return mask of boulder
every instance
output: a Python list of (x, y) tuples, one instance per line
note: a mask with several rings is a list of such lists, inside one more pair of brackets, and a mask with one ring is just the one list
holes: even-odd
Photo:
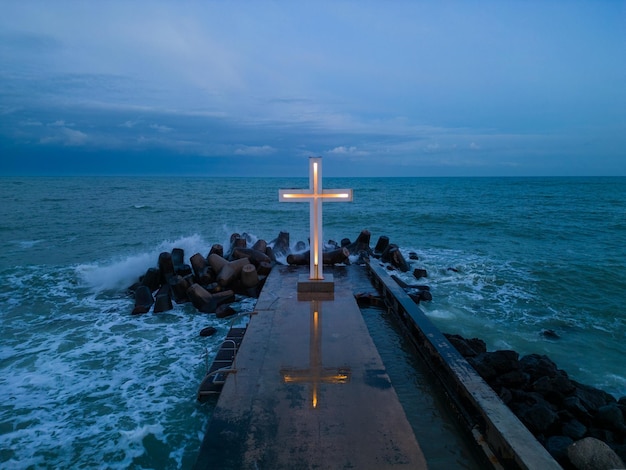
[(384, 236), (380, 236), (377, 242), (373, 251), (374, 256), (380, 257), (382, 254), (387, 248), (389, 244), (389, 239), (388, 237), (383, 235)]
[(250, 264), (250, 260), (247, 258), (241, 258), (226, 263), (219, 271), (217, 275), (217, 281), (219, 285), (224, 287), (228, 286), (238, 279), (242, 269), (244, 265)]
[(199, 253), (195, 253), (190, 259), (191, 266), (196, 282), (201, 285), (205, 285), (209, 284), (215, 280), (214, 273), (206, 258)]
[(520, 365), (524, 372), (528, 373), (532, 382), (544, 376), (553, 377), (557, 375), (558, 369), (556, 365), (548, 356), (535, 354), (531, 354), (520, 358)]
[(191, 267), (184, 262), (184, 250), (181, 248), (174, 248), (171, 253), (175, 273), (184, 277), (192, 272)]
[(173, 309), (171, 290), (169, 283), (161, 286), (156, 295), (156, 299), (154, 304), (154, 308), (153, 312), (158, 313), (171, 310)]
[(262, 239), (259, 239), (253, 244), (252, 249), (265, 253), (268, 246), (266, 241)]
[(415, 268), (413, 272), (413, 276), (417, 279), (425, 278), (428, 277), (427, 271), (425, 269)]
[(206, 337), (214, 335), (217, 331), (218, 330), (214, 327), (210, 326), (204, 328), (200, 331), (199, 335), (203, 337)]
[(170, 252), (163, 252), (159, 255), (158, 264), (159, 270), (161, 274), (161, 284), (167, 283), (170, 277), (175, 274), (174, 266)]
[(567, 455), (571, 463), (576, 470), (598, 470), (625, 469), (624, 463), (616, 453), (605, 443), (592, 437), (587, 437), (571, 444), (567, 449)]
[(562, 434), (569, 437), (574, 440), (578, 440), (584, 437), (587, 432), (587, 427), (575, 418), (564, 423), (561, 430)]
[(372, 251), (369, 245), (370, 243), (371, 233), (367, 230), (362, 230), (357, 238), (355, 242), (351, 243), (347, 240), (348, 244), (344, 246), (343, 241), (341, 246), (347, 248), (350, 254), (356, 254), (361, 252), (365, 252), (369, 255), (371, 255)]
[(221, 305), (219, 306), (218, 306), (215, 313), (217, 318), (225, 318), (236, 314), (238, 312), (231, 307), (232, 306), (226, 305)]
[(271, 242), (273, 252), (276, 257), (283, 257), (287, 256), (290, 252), (290, 237), (288, 232), (283, 232), (281, 231), (276, 239)]
[(150, 309), (154, 302), (150, 289), (144, 285), (140, 285), (135, 292), (135, 304), (134, 308), (132, 312), (133, 315), (147, 313)]
[(390, 264), (396, 268), (403, 272), (409, 271), (409, 266), (407, 262), (401, 252), (398, 246), (394, 244), (390, 244), (381, 255), (381, 260)]
[(577, 397), (585, 408), (592, 414), (597, 413), (600, 408), (605, 405), (616, 402), (615, 398), (611, 395), (604, 391), (591, 386), (572, 381), (575, 386), (575, 390), (573, 396)]
[(187, 295), (190, 300), (196, 309), (201, 312), (206, 313), (214, 313), (217, 306), (217, 299), (213, 298), (215, 296), (198, 284), (194, 283), (189, 287), (187, 291)]
[(594, 424), (599, 427), (621, 434), (626, 434), (626, 427), (624, 423), (624, 417), (622, 411), (617, 403), (610, 403), (600, 407), (594, 417)]
[(257, 268), (261, 263), (271, 263), (271, 260), (269, 256), (265, 254), (265, 252), (250, 248), (235, 248), (231, 255), (231, 259), (233, 260), (245, 258), (248, 258), (250, 262)]
[(221, 257), (225, 256), (224, 255), (224, 253), (223, 246), (220, 244), (213, 244), (207, 257), (207, 260), (210, 255), (215, 254)]
[(169, 279), (169, 284), (172, 290), (172, 294), (175, 302), (178, 304), (188, 302), (187, 291), (190, 285), (187, 279), (180, 275), (176, 275)]
[(553, 425), (558, 422), (558, 414), (546, 403), (538, 403), (536, 404), (524, 409), (519, 412), (518, 416), (529, 429), (535, 435), (544, 433)]
[(256, 286), (258, 284), (259, 280), (258, 274), (256, 268), (253, 264), (248, 264), (243, 266), (241, 272), (241, 282), (244, 287), (248, 288)]
[(149, 268), (141, 279), (141, 282), (143, 285), (148, 287), (150, 292), (154, 292), (159, 288), (161, 281), (161, 276), (160, 272), (158, 268)]
[(550, 436), (546, 441), (545, 447), (552, 456), (560, 463), (566, 463), (568, 458), (567, 455), (567, 450), (570, 445), (574, 443), (573, 439), (567, 436), (555, 435), (557, 436)]

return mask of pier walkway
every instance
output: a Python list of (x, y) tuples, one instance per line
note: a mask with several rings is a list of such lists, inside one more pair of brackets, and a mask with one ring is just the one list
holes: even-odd
[(354, 299), (354, 293), (374, 290), (365, 270), (336, 267), (331, 270), (335, 283), (335, 293), (297, 293), (298, 275), (306, 273), (306, 267), (276, 266), (268, 278), (259, 298), (235, 363), (236, 373), (229, 375), (207, 429), (195, 469), (220, 469), (377, 468), (426, 469), (426, 462)]

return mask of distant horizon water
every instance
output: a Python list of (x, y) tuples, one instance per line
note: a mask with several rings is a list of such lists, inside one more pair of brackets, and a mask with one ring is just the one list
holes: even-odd
[[(273, 177), (5, 176), (0, 178), (0, 317), (3, 327), (0, 333), (0, 392), (6, 398), (0, 406), (0, 463), (7, 468), (53, 466), (59, 468), (96, 466), (104, 462), (112, 468), (189, 468), (194, 462), (211, 410), (195, 402), (195, 392), (210, 358), (228, 328), (228, 322), (198, 313), (188, 305), (176, 305), (172, 311), (157, 315), (131, 316), (133, 301), (124, 290), (157, 261), (160, 252), (183, 247), (187, 259), (197, 252), (206, 254), (213, 243), (227, 244), (232, 232), (271, 242), (281, 230), (289, 232), (292, 246), (309, 236), (307, 205), (278, 203), (278, 189), (306, 187), (307, 177)], [(418, 282), (430, 285), (434, 300), (420, 306), (441, 331), (485, 339), (489, 350), (514, 349), (521, 354), (547, 354), (575, 380), (601, 388), (618, 398), (626, 395), (626, 368), (624, 364), (626, 269), (626, 177), (372, 177), (325, 178), (324, 186), (354, 189), (354, 203), (324, 206), (324, 240), (355, 239), (364, 228), (371, 232), (371, 247), (384, 234), (406, 254), (414, 251), (419, 257), (401, 277), (413, 284), (412, 269), (425, 268), (429, 276)], [(219, 330), (214, 338), (200, 338), (197, 331), (210, 324)], [(247, 311), (254, 309), (254, 299), (240, 299), (235, 307)], [(543, 330), (553, 330), (559, 338), (542, 336)]]

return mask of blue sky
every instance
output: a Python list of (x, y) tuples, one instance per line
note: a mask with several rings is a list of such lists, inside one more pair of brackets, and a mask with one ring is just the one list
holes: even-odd
[(323, 156), (327, 176), (451, 176), (626, 175), (626, 1), (372, 2), (297, 2), (279, 1), (137, 2), (5, 1), (0, 23), (0, 174), (164, 174), (268, 176), (306, 175), (306, 157)]

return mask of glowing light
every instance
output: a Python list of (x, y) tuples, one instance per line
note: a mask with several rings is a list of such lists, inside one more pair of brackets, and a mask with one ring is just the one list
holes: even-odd
[(297, 383), (311, 383), (311, 405), (313, 409), (317, 409), (319, 402), (319, 390), (320, 384), (345, 384), (350, 381), (351, 371), (350, 367), (323, 367), (322, 352), (321, 304), (319, 300), (311, 300), (310, 321), (309, 362), (309, 367), (305, 369), (295, 369), (285, 368), (280, 371), (284, 383), (288, 384)]
[(324, 280), (323, 271), (320, 266), (323, 254), (322, 217), (322, 202), (348, 202), (353, 200), (353, 194), (351, 189), (344, 189), (322, 190), (322, 174), (321, 157), (310, 157), (309, 162), (309, 189), (303, 190), (293, 189), (295, 190), (279, 190), (279, 202), (310, 202), (310, 273), (309, 278), (312, 280)]

